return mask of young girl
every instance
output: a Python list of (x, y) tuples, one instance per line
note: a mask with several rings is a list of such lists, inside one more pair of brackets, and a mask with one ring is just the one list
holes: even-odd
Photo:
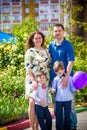
[[(52, 130), (52, 118), (49, 110), (48, 107), (49, 100), (48, 95), (48, 87), (46, 86), (46, 82), (47, 78), (45, 73), (42, 71), (37, 74), (38, 87), (35, 91), (34, 89), (34, 93), (33, 97), (35, 101), (35, 111), (39, 124), (41, 128), (41, 130)], [(34, 87), (36, 83), (37, 86), (37, 82), (32, 82), (34, 83)]]
[(69, 77), (68, 84), (69, 85), (65, 88), (63, 88), (62, 84), (61, 80), (62, 82), (62, 80), (65, 76), (64, 72), (65, 72), (63, 63), (58, 61), (57, 60), (54, 64), (54, 72), (55, 72), (57, 76), (54, 78), (52, 86), (52, 93), (56, 93), (56, 100), (55, 98), (56, 102), (55, 114), (56, 116), (56, 130), (62, 130), (62, 125), (63, 119), (62, 121), (63, 112), (64, 110), (64, 121), (63, 130), (70, 130), (70, 125), (71, 127), (70, 122), (71, 124), (70, 119), (71, 107), (71, 103), (74, 97), (73, 96), (72, 92), (76, 91), (75, 87), (73, 85), (72, 81), (72, 77)]

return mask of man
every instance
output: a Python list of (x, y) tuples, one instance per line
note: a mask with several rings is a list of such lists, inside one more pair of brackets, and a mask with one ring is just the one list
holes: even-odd
[[(72, 45), (69, 41), (64, 38), (64, 28), (62, 24), (58, 24), (54, 25), (53, 29), (54, 39), (55, 39), (51, 44), (50, 42), (49, 48), (49, 52), (51, 56), (52, 59), (50, 71), (50, 80), (52, 84), (53, 79), (56, 75), (53, 69), (54, 62), (57, 61), (62, 61), (64, 65), (65, 69), (65, 76), (61, 83), (62, 83), (62, 87), (63, 89), (66, 88), (68, 81), (68, 79), (69, 75), (73, 76), (73, 64), (75, 56), (74, 54), (74, 50)], [(71, 128), (72, 130), (76, 130), (77, 124), (77, 119), (75, 107), (74, 102), (72, 102), (72, 104), (71, 109), (72, 107), (71, 114)]]

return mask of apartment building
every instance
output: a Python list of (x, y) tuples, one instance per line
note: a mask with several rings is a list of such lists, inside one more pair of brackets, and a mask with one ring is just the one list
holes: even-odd
[(40, 24), (40, 30), (44, 32), (44, 33), (48, 33), (48, 27), (52, 26), (60, 20), (60, 13), (59, 0), (40, 0), (39, 3), (39, 19), (41, 23)]
[(43, 33), (48, 34), (48, 29), (49, 27), (54, 25), (56, 23), (61, 22), (63, 23), (65, 19), (66, 22), (66, 17), (60, 17), (63, 15), (61, 15), (64, 11), (61, 7), (61, 5), (63, 5), (65, 1), (63, 0), (0, 0), (0, 31), (11, 33), (11, 31), (13, 27), (14, 24), (20, 24), (24, 18), (28, 16), (32, 16), (36, 21), (40, 21), (39, 31), (40, 29)]
[(22, 1), (20, 0), (0, 0), (0, 31), (11, 33), (11, 32), (13, 25), (14, 24), (18, 24), (22, 22)]

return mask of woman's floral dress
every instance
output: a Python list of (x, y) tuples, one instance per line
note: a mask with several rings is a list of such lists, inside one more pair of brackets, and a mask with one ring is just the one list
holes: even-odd
[(47, 49), (39, 50), (38, 50), (34, 48), (31, 48), (27, 50), (25, 56), (25, 62), (26, 72), (25, 87), (25, 97), (28, 98), (31, 94), (32, 96), (31, 81), (31, 80), (27, 74), (29, 73), (33, 73), (34, 75), (35, 76), (37, 75), (35, 74), (39, 71), (43, 71), (47, 74), (48, 82), (49, 80), (49, 71), (48, 66), (50, 63), (50, 59), (51, 61), (50, 56)]

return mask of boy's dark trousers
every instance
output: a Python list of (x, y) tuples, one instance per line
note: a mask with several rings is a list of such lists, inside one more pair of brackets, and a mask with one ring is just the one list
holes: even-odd
[[(70, 119), (71, 107), (71, 101), (66, 101), (62, 102), (56, 101), (56, 107), (55, 111), (56, 119), (56, 130), (62, 130), (62, 127), (63, 127), (63, 130), (70, 130), (71, 123)], [(63, 126), (62, 126), (63, 120), (63, 112), (64, 114), (64, 122)]]
[(43, 107), (39, 105), (35, 104), (35, 111), (39, 124), (41, 128), (41, 130), (52, 130), (52, 118), (50, 112), (48, 108), (48, 106), (44, 107)]

